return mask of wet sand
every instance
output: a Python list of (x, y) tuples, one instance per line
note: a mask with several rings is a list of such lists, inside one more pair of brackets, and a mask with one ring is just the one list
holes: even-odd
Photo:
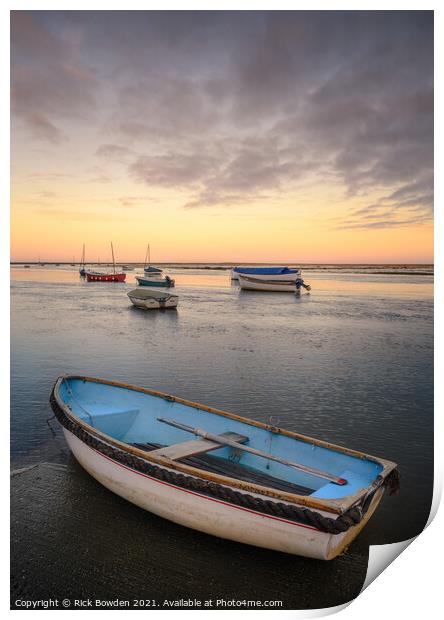
[(276, 605), (267, 609), (298, 609), (330, 607), (350, 601), (359, 594), (366, 575), (367, 554), (347, 553), (330, 562), (322, 562), (248, 546), (205, 535), (166, 521), (131, 504), (108, 491), (88, 475), (73, 459), (67, 465), (45, 463), (12, 472), (11, 595), (11, 608), (20, 608), (23, 600), (58, 600), (60, 609), (62, 599), (69, 599), (73, 609), (77, 600), (91, 600), (93, 608), (104, 608), (94, 601), (128, 601), (129, 608), (136, 608), (134, 601), (150, 601), (149, 608), (168, 609), (165, 601), (182, 603), (179, 608), (189, 608), (189, 600), (193, 600), (192, 608), (199, 608), (195, 601), (200, 601), (203, 609), (206, 601), (212, 600), (211, 609), (264, 609), (262, 605), (235, 606), (229, 601), (281, 601), (281, 605)]

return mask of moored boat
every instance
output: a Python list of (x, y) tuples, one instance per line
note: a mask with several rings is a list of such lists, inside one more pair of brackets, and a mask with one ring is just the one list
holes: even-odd
[(126, 273), (106, 273), (102, 272), (86, 271), (86, 276), (87, 282), (124, 282), (126, 278)]
[(162, 274), (162, 269), (155, 267), (150, 264), (151, 261), (150, 256), (150, 245), (148, 244), (145, 258), (144, 269), (145, 274), (147, 274), (151, 276), (154, 275), (158, 275)]
[(238, 266), (233, 268), (231, 274), (231, 279), (236, 281), (239, 277), (239, 275), (250, 275), (265, 280), (270, 279), (295, 280), (301, 277), (301, 270), (296, 268), (282, 267), (242, 267)]
[(153, 275), (158, 274), (158, 275), (162, 274), (162, 269), (154, 267), (155, 266), (146, 266), (145, 268), (144, 266), (144, 271), (146, 274)]
[(85, 257), (85, 244), (83, 244), (82, 256), (81, 261), (79, 268), (79, 273), (82, 277), (86, 276), (86, 272)]
[(99, 272), (90, 270), (86, 270), (86, 274), (87, 282), (124, 282), (126, 278), (126, 273), (122, 272), (117, 272), (116, 268), (113, 245), (111, 241), (111, 248), (113, 264), (113, 272), (111, 273)]
[(379, 458), (148, 389), (101, 379), (79, 376), (61, 376), (56, 381), (50, 400), (69, 447), (77, 460), (90, 474), (107, 488), (138, 506), (176, 523), (223, 538), (280, 551), (326, 560), (334, 558), (357, 536), (378, 506), (386, 488), (392, 493), (398, 490), (399, 476), (395, 463)]
[(150, 276), (151, 277), (136, 276), (136, 280), (140, 286), (159, 287), (166, 288), (175, 287), (175, 281), (168, 276), (166, 276), (163, 279), (154, 277), (154, 279)]
[(251, 275), (247, 276), (243, 274), (239, 274), (239, 284), (242, 290), (246, 290), (280, 292), (300, 293), (303, 287), (307, 290), (311, 290), (310, 284), (308, 285), (300, 278), (296, 280), (284, 280), (280, 279), (278, 280), (271, 276), (269, 279), (264, 279)]
[(128, 297), (135, 306), (142, 309), (156, 309), (173, 308), (177, 307), (179, 298), (178, 295), (174, 295), (164, 292), (146, 289), (139, 287), (127, 293)]

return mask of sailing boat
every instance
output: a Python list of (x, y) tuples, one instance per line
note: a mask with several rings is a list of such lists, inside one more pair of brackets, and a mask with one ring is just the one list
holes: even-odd
[(95, 281), (116, 282), (124, 282), (126, 278), (126, 273), (122, 272), (116, 272), (115, 260), (113, 246), (111, 241), (111, 248), (113, 263), (113, 273), (107, 273), (90, 271), (86, 271), (87, 282)]
[(79, 269), (79, 272), (80, 276), (86, 276), (85, 261), (85, 244), (83, 244), (83, 248), (81, 261)]
[(150, 246), (148, 243), (146, 254), (144, 266), (144, 272), (151, 275), (161, 274), (162, 273), (162, 269), (154, 267), (150, 265)]

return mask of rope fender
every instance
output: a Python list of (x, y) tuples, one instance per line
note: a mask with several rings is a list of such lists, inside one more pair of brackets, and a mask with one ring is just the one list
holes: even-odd
[[(316, 528), (319, 531), (335, 535), (345, 532), (361, 521), (370, 504), (376, 489), (366, 498), (365, 505), (353, 507), (335, 519), (324, 516), (318, 512), (307, 508), (281, 502), (277, 502), (253, 496), (218, 483), (167, 469), (146, 461), (142, 458), (108, 444), (87, 431), (70, 418), (66, 414), (56, 401), (53, 388), (50, 398), (50, 404), (59, 423), (84, 443), (102, 454), (130, 468), (162, 481), (209, 496), (262, 513), (287, 519)], [(383, 483), (391, 489), (390, 474)]]

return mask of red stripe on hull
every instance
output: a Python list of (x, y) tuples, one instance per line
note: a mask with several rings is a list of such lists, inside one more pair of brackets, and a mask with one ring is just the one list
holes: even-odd
[(182, 488), (170, 483), (163, 481), (131, 468), (103, 454), (94, 448), (90, 447), (97, 455), (134, 474), (147, 478), (156, 483), (174, 488), (179, 491), (199, 497), (201, 499), (221, 504), (231, 508), (254, 514), (265, 518), (282, 522), (298, 527), (312, 530), (316, 532), (324, 533), (314, 527), (299, 523), (282, 518), (259, 512), (211, 497), (203, 495), (194, 491)]

